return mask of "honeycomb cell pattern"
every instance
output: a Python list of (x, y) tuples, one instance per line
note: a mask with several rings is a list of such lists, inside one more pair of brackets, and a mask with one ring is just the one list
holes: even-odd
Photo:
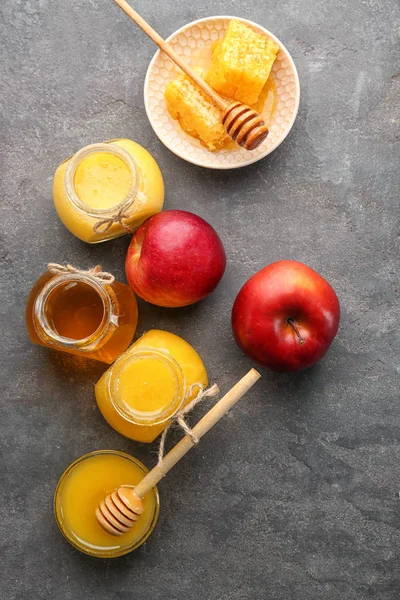
[[(274, 39), (279, 44), (280, 49), (272, 70), (275, 78), (276, 90), (276, 106), (268, 122), (269, 134), (265, 142), (255, 150), (249, 152), (239, 147), (210, 153), (199, 141), (186, 134), (181, 128), (178, 122), (170, 117), (166, 107), (164, 92), (167, 83), (177, 75), (180, 69), (163, 53), (158, 51), (150, 63), (145, 80), (144, 95), (146, 110), (151, 126), (164, 145), (177, 155), (189, 162), (203, 167), (217, 169), (229, 169), (241, 167), (253, 163), (271, 153), (285, 138), (293, 125), (299, 105), (300, 89), (297, 71), (291, 56), (277, 38), (259, 25), (242, 19), (238, 19), (257, 31)], [(167, 40), (174, 50), (193, 66), (199, 65), (207, 70), (211, 61), (212, 43), (223, 36), (232, 17), (212, 17), (190, 23), (172, 35)]]

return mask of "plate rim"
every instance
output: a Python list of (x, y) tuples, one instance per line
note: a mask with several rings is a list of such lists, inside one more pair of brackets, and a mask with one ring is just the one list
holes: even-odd
[(255, 163), (272, 153), (275, 149), (281, 145), (291, 131), (298, 114), (301, 93), (300, 84), (297, 68), (291, 55), (284, 44), (271, 32), (261, 25), (250, 20), (241, 17), (225, 15), (214, 15), (216, 16), (205, 17), (192, 21), (182, 26), (167, 37), (165, 41), (168, 42), (175, 37), (189, 28), (196, 26), (197, 24), (219, 19), (230, 20), (235, 19), (254, 26), (261, 29), (270, 37), (282, 48), (289, 60), (293, 70), (296, 88), (297, 92), (295, 98), (295, 108), (288, 128), (284, 135), (270, 148), (264, 153), (256, 157), (252, 157), (240, 164), (235, 165), (227, 164), (223, 166), (207, 164), (200, 160), (187, 158), (173, 148), (170, 144), (160, 137), (153, 122), (148, 100), (148, 90), (150, 78), (150, 74), (157, 59), (161, 53), (160, 48), (156, 51), (149, 64), (146, 73), (143, 92), (146, 114), (152, 128), (157, 137), (164, 146), (174, 154), (183, 160), (191, 164), (205, 168), (216, 170), (228, 170), (242, 168)]

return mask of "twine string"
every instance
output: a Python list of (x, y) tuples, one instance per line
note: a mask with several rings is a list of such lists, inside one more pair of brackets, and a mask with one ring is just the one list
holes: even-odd
[[(115, 223), (119, 223), (128, 233), (133, 233), (134, 230), (124, 223), (124, 219), (128, 219), (131, 215), (131, 211), (132, 207), (130, 205), (127, 207), (125, 202), (121, 207), (116, 214), (101, 220), (97, 221), (93, 228), (94, 233), (99, 235), (107, 233), (110, 229)], [(146, 196), (138, 189), (136, 193), (135, 203), (138, 202), (142, 205), (145, 199), (146, 201)]]
[(171, 427), (176, 422), (181, 427), (186, 435), (190, 438), (194, 445), (195, 445), (200, 441), (185, 421), (185, 416), (199, 403), (205, 399), (216, 396), (219, 392), (218, 384), (213, 384), (211, 387), (204, 390), (203, 385), (199, 383), (194, 383), (189, 389), (187, 394), (189, 397), (195, 388), (199, 388), (199, 391), (195, 398), (189, 403), (176, 412), (172, 419), (163, 432), (161, 437), (158, 454), (158, 466), (161, 467), (164, 455), (166, 438)]
[(128, 232), (132, 233), (132, 229), (125, 224), (123, 220), (129, 217), (129, 212), (126, 211), (126, 207), (122, 206), (116, 214), (114, 215), (98, 221), (93, 228), (94, 233), (99, 235), (107, 233), (113, 225), (114, 223), (118, 223)]
[(69, 264), (63, 265), (56, 263), (48, 263), (48, 271), (53, 274), (65, 274), (69, 273), (78, 274), (88, 275), (95, 279), (100, 283), (110, 285), (114, 283), (115, 279), (111, 273), (102, 271), (102, 266), (98, 265), (88, 270), (81, 270), (76, 268)]

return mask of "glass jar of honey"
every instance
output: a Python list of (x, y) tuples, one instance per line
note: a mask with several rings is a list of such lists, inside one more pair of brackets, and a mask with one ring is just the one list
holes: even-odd
[(144, 511), (129, 532), (125, 533), (120, 537), (111, 536), (98, 524), (95, 514), (96, 509), (106, 496), (121, 486), (135, 487), (148, 472), (147, 468), (135, 458), (125, 453), (109, 450), (100, 450), (84, 455), (69, 466), (59, 480), (54, 496), (54, 511), (57, 524), (61, 532), (70, 544), (82, 552), (95, 557), (110, 558), (121, 556), (130, 552), (143, 544), (153, 530), (157, 522), (159, 513), (159, 496), (156, 486), (143, 498)]
[(85, 147), (59, 165), (55, 173), (53, 184), (53, 197), (56, 210), (62, 222), (77, 238), (89, 243), (96, 243), (115, 238), (135, 229), (151, 216), (161, 211), (164, 200), (164, 185), (161, 172), (155, 160), (147, 150), (132, 140), (124, 139), (117, 139), (109, 142), (90, 145)]
[(192, 400), (198, 393), (200, 389), (206, 387), (208, 383), (207, 373), (203, 361), (191, 345), (177, 335), (159, 330), (151, 330), (145, 334), (128, 349), (103, 375), (95, 386), (95, 393), (98, 406), (104, 417), (113, 428), (126, 437), (142, 442), (151, 442), (162, 432), (182, 406)]
[(116, 281), (108, 283), (98, 278), (95, 273), (75, 271), (55, 274), (48, 271), (42, 275), (33, 287), (28, 299), (26, 309), (26, 322), (29, 335), (33, 343), (108, 363), (112, 363), (129, 345), (135, 333), (138, 317), (138, 311), (135, 297), (129, 286)]

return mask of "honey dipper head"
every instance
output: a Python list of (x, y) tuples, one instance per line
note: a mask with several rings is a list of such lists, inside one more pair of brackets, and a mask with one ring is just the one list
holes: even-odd
[(97, 521), (104, 530), (110, 534), (116, 536), (120, 536), (128, 532), (138, 519), (140, 515), (144, 512), (144, 507), (142, 499), (135, 494), (134, 489), (126, 486), (121, 486), (106, 497), (100, 504), (95, 513)]
[(226, 131), (230, 137), (247, 150), (253, 150), (259, 146), (266, 138), (269, 132), (268, 128), (263, 119), (256, 111), (248, 106), (237, 101), (232, 101), (225, 109), (222, 116), (222, 123)]

